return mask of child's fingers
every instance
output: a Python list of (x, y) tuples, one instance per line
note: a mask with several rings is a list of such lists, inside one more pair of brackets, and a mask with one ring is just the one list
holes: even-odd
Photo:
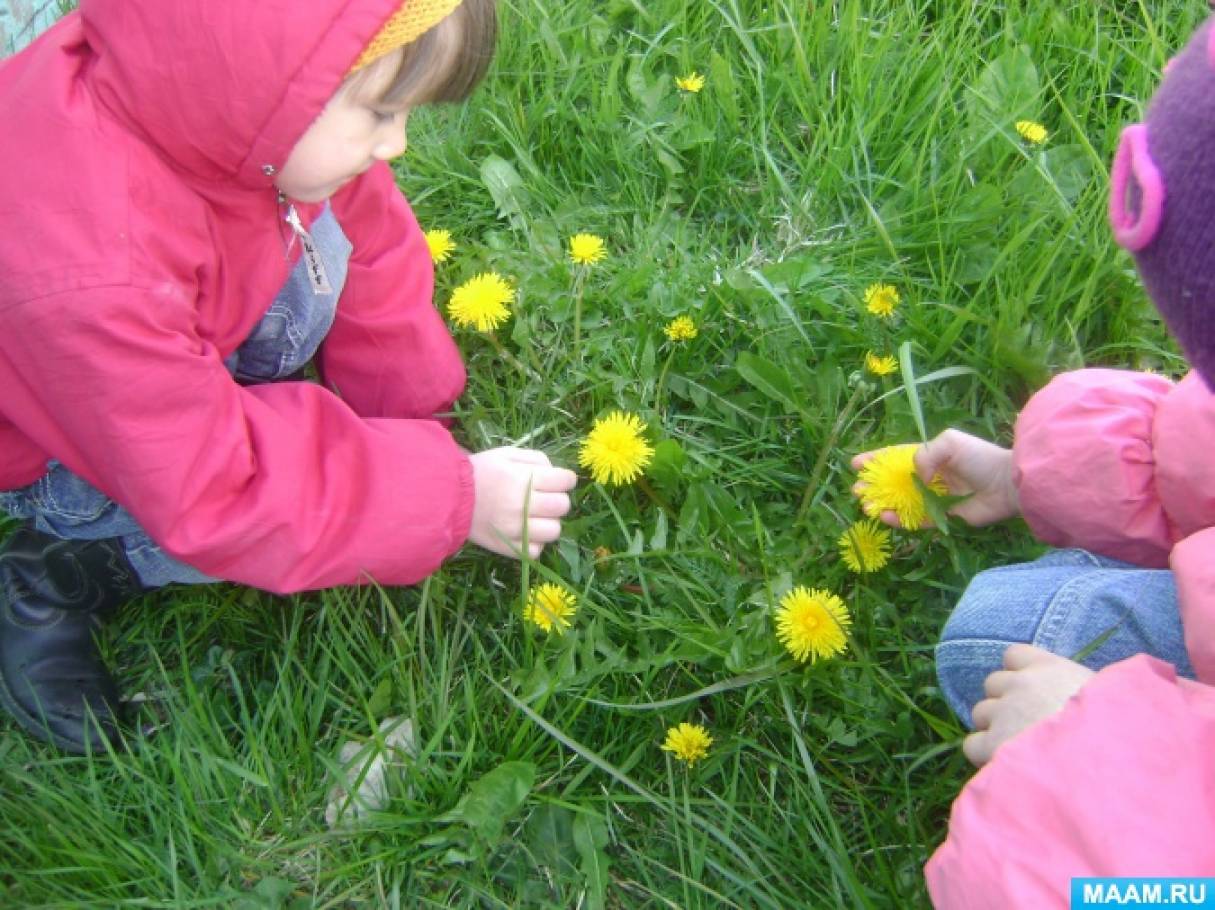
[(576, 473), (564, 468), (548, 467), (533, 472), (533, 490), (541, 492), (567, 492), (576, 486), (578, 478)]
[(881, 450), (870, 450), (854, 455), (850, 462), (851, 467), (855, 470), (859, 470)]
[(997, 698), (1008, 693), (1016, 677), (1014, 671), (1004, 670), (999, 670), (988, 675), (984, 681), (984, 691), (989, 698)]
[(1053, 660), (1054, 656), (1051, 652), (1028, 644), (1013, 644), (1004, 651), (1003, 664), (1007, 670), (1013, 671), (1025, 669), (1044, 660)]
[(967, 759), (977, 767), (981, 767), (991, 759), (993, 748), (989, 734), (982, 732), (969, 734), (963, 741), (962, 748)]
[(547, 455), (542, 451), (531, 449), (521, 449), (509, 448), (510, 459), (516, 462), (544, 466), (551, 466), (551, 461)]
[(529, 513), (534, 518), (560, 518), (569, 512), (571, 506), (569, 497), (566, 493), (543, 492), (533, 492), (529, 501)]
[(561, 534), (561, 524), (559, 520), (551, 518), (533, 518), (528, 521), (527, 534), (529, 543), (550, 543), (558, 539)]
[(974, 727), (977, 731), (984, 731), (989, 729), (997, 709), (999, 699), (987, 698), (978, 702), (972, 710), (971, 716)]

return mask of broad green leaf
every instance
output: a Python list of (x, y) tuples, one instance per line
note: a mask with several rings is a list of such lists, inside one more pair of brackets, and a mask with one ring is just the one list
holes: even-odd
[(528, 195), (525, 184), (514, 165), (499, 156), (489, 155), (481, 164), (481, 178), (496, 206), (500, 217), (507, 219), (515, 226), (522, 227), (524, 222), (524, 213), (528, 206)]
[(573, 821), (572, 834), (574, 843), (580, 859), (580, 868), (586, 880), (586, 907), (590, 910), (603, 910), (609, 878), (608, 870), (610, 861), (605, 849), (610, 841), (606, 825), (600, 816), (578, 813)]
[(1037, 70), (1026, 49), (1018, 46), (1003, 53), (988, 64), (968, 93), (968, 109), (977, 126), (993, 123), (1007, 123), (1009, 127), (1018, 119), (1040, 119), (1038, 108), (1040, 85)]
[(576, 871), (575, 860), (575, 847), (572, 831), (574, 815), (570, 809), (550, 803), (542, 803), (531, 815), (525, 828), (525, 838), (533, 857), (539, 864), (552, 870), (563, 878), (571, 875)]
[(734, 125), (739, 122), (740, 112), (737, 95), (737, 88), (729, 62), (715, 50), (710, 59), (708, 79), (708, 88), (717, 102), (719, 108), (729, 124)]
[(489, 772), (472, 784), (453, 811), (446, 816), (444, 820), (461, 822), (469, 826), (485, 843), (494, 844), (499, 840), (504, 826), (520, 809), (534, 785), (536, 768), (531, 762), (508, 761)]
[(737, 359), (735, 366), (742, 378), (764, 394), (796, 412), (801, 413), (802, 407), (798, 400), (798, 396), (792, 380), (786, 371), (765, 358), (744, 351)]

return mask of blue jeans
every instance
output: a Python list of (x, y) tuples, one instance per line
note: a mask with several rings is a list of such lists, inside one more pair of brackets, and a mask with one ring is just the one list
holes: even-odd
[(1001, 668), (1004, 651), (1013, 643), (1028, 643), (1097, 669), (1143, 652), (1171, 663), (1182, 676), (1194, 675), (1185, 647), (1174, 578), (1170, 570), (1147, 569), (1080, 550), (1052, 551), (1033, 562), (984, 570), (971, 581), (946, 624), (936, 651), (937, 673), (944, 696), (955, 713), (970, 727), (972, 707), (985, 697), (983, 683), (987, 675)]
[[(308, 364), (333, 323), (337, 302), (345, 282), (351, 246), (328, 207), (311, 227), (311, 236), (327, 273), (332, 293), (316, 293), (308, 277), (305, 259), (301, 258), (261, 321), (224, 364), (236, 379), (247, 384), (287, 378)], [(0, 493), (0, 510), (30, 523), (40, 531), (66, 539), (118, 539), (143, 585), (150, 588), (172, 583), (202, 583), (216, 580), (166, 554), (143, 530), (129, 512), (56, 461), (50, 461), (46, 474), (25, 488)]]

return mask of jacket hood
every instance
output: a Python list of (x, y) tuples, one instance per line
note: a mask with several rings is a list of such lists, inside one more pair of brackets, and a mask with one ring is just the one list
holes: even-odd
[(246, 188), (267, 188), (298, 139), (317, 116), (375, 33), (401, 4), (401, 0), (109, 0), (80, 0), (79, 9), (88, 46), (94, 55), (86, 79), (98, 99), (117, 118), (181, 170), (209, 182), (233, 183)]

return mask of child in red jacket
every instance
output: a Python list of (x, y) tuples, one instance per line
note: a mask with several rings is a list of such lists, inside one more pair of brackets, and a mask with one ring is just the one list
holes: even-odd
[[(538, 451), (503, 448), (468, 455), (437, 418), (462, 391), (465, 375), (456, 347), (432, 303), (433, 273), (425, 240), (386, 163), (405, 150), (405, 118), (415, 105), (466, 98), (486, 72), (497, 32), (493, 0), (318, 0), (305, 4), (229, 0), (81, 0), (79, 6), (24, 51), (0, 64), (0, 110), (7, 136), (0, 148), (0, 389), (0, 507), (25, 522), (0, 549), (0, 704), (27, 730), (68, 750), (96, 749), (117, 730), (118, 691), (91, 638), (97, 618), (150, 586), (223, 579), (282, 593), (373, 580), (386, 584), (416, 583), (469, 540), (499, 554), (535, 556), (559, 535), (575, 477)], [(302, 381), (301, 371), (314, 357), (321, 383)]]
[(1126, 128), (1111, 173), (1110, 215), (1116, 240), (1133, 254), (1145, 287), (1195, 370), (1177, 384), (1157, 375), (1105, 369), (1066, 372), (1034, 395), (1018, 417), (1012, 451), (950, 429), (915, 452), (920, 477), (940, 476), (952, 493), (971, 495), (953, 511), (974, 526), (1022, 514), (1038, 538), (1058, 548), (1032, 563), (988, 569), (975, 576), (946, 624), (937, 652), (938, 677), (949, 704), (972, 729), (962, 748), (980, 769), (953, 805), (949, 836), (925, 869), (936, 907), (1068, 907), (1072, 878), (1119, 876), (1211, 876), (1215, 868), (1215, 460), (1215, 223), (1215, 19), (1202, 27), (1169, 66), (1143, 123)]

